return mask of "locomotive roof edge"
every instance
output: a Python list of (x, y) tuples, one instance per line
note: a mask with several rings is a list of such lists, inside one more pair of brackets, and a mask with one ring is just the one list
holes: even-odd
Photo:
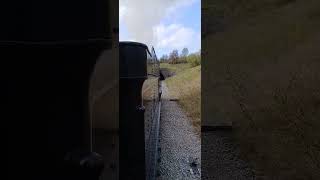
[(120, 41), (120, 43), (119, 41), (120, 45), (125, 45), (140, 46), (146, 48), (149, 54), (151, 55), (151, 53), (147, 45), (143, 43), (134, 41)]
[(120, 41), (119, 43), (122, 45), (132, 45), (141, 46), (147, 48), (149, 47), (145, 44), (140, 42), (130, 41)]

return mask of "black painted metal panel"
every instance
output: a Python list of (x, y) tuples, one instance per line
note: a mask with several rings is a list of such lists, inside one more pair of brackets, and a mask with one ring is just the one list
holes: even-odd
[(111, 38), (110, 23), (109, 0), (86, 0), (82, 1), (76, 0), (32, 0), (24, 1), (9, 0), (1, 2), (0, 21), (1, 30), (0, 37), (1, 40), (12, 41), (53, 41), (76, 40), (99, 39), (106, 39)]
[[(8, 121), (8, 156), (10, 157), (8, 162), (10, 179), (19, 179), (15, 176), (22, 176), (26, 179), (96, 179), (97, 174), (96, 170), (101, 170), (99, 155), (91, 152), (91, 136), (88, 101), (89, 80), (97, 59), (104, 50), (111, 48), (111, 34), (109, 8), (109, 0), (90, 0), (86, 1), (70, 0), (54, 0), (44, 1), (40, 0), (20, 1), (13, 0), (1, 2), (0, 19), (0, 57), (7, 82), (6, 86), (9, 102), (8, 107), (13, 111)], [(97, 162), (100, 167), (96, 169), (85, 162)], [(83, 159), (84, 165), (78, 165)]]
[[(70, 162), (65, 159), (68, 154), (72, 153), (76, 156), (84, 156), (91, 151), (90, 119), (89, 118), (88, 95), (90, 75), (93, 70), (97, 59), (102, 51), (110, 46), (109, 42), (99, 41), (101, 42), (88, 42), (65, 44), (52, 44), (46, 45), (40, 44), (0, 43), (1, 52), (1, 59), (7, 62), (7, 67), (11, 70), (7, 77), (9, 81), (9, 99), (15, 112), (13, 124), (8, 127), (15, 127), (14, 131), (8, 133), (18, 132), (23, 134), (23, 136), (10, 136), (10, 152), (15, 154), (10, 161), (17, 163), (11, 166), (20, 172), (26, 170), (26, 177), (50, 179), (68, 178), (93, 179), (83, 174), (85, 170), (78, 169), (73, 171)], [(23, 162), (32, 162), (32, 165), (27, 167), (20, 167)], [(24, 146), (25, 142), (29, 146)]]
[(146, 70), (147, 58), (147, 46), (141, 43), (131, 42), (120, 42), (119, 47), (119, 54), (120, 74), (120, 78), (135, 78), (142, 77), (146, 78), (147, 74)]

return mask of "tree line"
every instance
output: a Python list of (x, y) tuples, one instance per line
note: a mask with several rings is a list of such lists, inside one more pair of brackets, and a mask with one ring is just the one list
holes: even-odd
[(176, 49), (169, 53), (169, 55), (165, 54), (161, 56), (160, 61), (162, 63), (176, 64), (183, 63), (189, 63), (193, 66), (196, 66), (201, 64), (201, 56), (200, 49), (198, 52), (189, 54), (189, 52), (188, 48), (183, 48), (180, 54), (179, 53)]

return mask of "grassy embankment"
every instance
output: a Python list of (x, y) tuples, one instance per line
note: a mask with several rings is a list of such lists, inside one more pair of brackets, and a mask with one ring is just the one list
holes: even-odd
[(188, 63), (173, 64), (165, 63), (161, 63), (160, 67), (163, 68), (168, 69), (169, 71), (174, 73), (175, 74), (179, 73), (187, 69), (191, 68), (191, 65)]
[[(205, 113), (212, 113), (213, 118), (218, 112), (222, 118), (233, 121), (235, 138), (239, 144), (244, 158), (250, 161), (253, 166), (269, 179), (320, 179), (320, 1), (314, 0), (264, 0), (260, 1), (246, 0), (246, 6), (242, 6), (241, 1), (234, 1), (228, 0), (220, 3), (220, 11), (224, 7), (232, 7), (226, 3), (233, 2), (232, 8), (225, 8), (238, 15), (239, 19), (235, 19), (224, 32), (208, 35), (203, 41), (203, 74), (206, 85), (203, 83), (203, 90), (207, 93), (204, 106), (208, 106), (209, 110)], [(203, 3), (210, 9), (210, 5)], [(215, 11), (216, 6), (210, 10)], [(265, 10), (263, 4), (267, 5)], [(250, 4), (252, 8), (247, 8)]]
[(192, 123), (198, 132), (200, 132), (200, 128), (201, 124), (200, 120), (201, 92), (201, 66), (192, 67), (189, 63), (175, 64), (161, 63), (161, 68), (166, 68), (175, 73), (175, 75), (166, 79), (165, 82), (168, 86), (170, 97), (179, 99), (178, 103), (179, 103), (185, 111), (190, 118), (191, 116)]

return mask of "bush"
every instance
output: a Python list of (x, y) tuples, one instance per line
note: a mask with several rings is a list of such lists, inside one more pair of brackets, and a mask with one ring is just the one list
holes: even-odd
[(178, 57), (180, 58), (170, 60), (168, 63), (171, 64), (177, 64), (188, 63), (187, 59), (184, 57)]
[(201, 64), (201, 56), (197, 54), (192, 54), (188, 56), (187, 57), (187, 62), (191, 64), (192, 68), (193, 67), (197, 66)]

